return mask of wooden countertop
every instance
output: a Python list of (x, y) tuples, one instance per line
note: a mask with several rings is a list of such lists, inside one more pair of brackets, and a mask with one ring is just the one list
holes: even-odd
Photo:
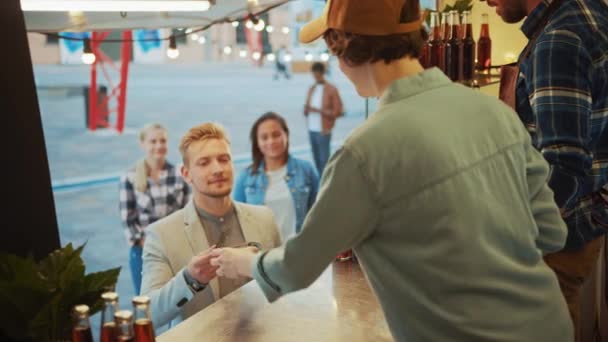
[(157, 342), (218, 341), (228, 342), (269, 341), (393, 341), (376, 298), (371, 291), (358, 264), (347, 261), (333, 263), (312, 286), (304, 290), (284, 296), (274, 303), (268, 303), (258, 285), (253, 281), (215, 303), (157, 338)]

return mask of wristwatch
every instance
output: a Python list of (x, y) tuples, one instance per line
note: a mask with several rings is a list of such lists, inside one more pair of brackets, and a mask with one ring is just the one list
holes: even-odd
[(186, 268), (183, 272), (184, 278), (188, 286), (194, 293), (199, 292), (205, 289), (207, 285), (208, 284), (202, 283), (192, 277), (187, 270)]

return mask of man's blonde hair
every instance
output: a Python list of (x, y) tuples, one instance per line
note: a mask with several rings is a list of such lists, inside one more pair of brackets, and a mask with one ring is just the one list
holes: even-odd
[(225, 140), (230, 145), (230, 141), (222, 125), (217, 123), (209, 122), (194, 127), (189, 130), (182, 138), (180, 142), (179, 148), (182, 158), (184, 165), (188, 166), (188, 158), (187, 151), (190, 145), (195, 142), (208, 140), (213, 139)]

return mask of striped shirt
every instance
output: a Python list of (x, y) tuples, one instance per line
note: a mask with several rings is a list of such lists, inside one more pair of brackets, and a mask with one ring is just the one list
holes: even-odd
[[(522, 62), (516, 91), (518, 114), (532, 137), (532, 142), (541, 152), (551, 166), (549, 185), (553, 190), (557, 205), (564, 210), (564, 218), (569, 228), (566, 249), (579, 249), (587, 242), (608, 231), (608, 206), (604, 194), (608, 193), (608, 4), (602, 0), (565, 0), (549, 20), (539, 36), (528, 57)], [(531, 37), (550, 1), (544, 0), (528, 16), (521, 28), (526, 37)]]
[(130, 243), (138, 243), (144, 236), (144, 228), (155, 221), (168, 215), (184, 207), (189, 199), (190, 188), (183, 179), (180, 174), (179, 169), (165, 161), (165, 167), (160, 173), (158, 183), (148, 178), (148, 186), (145, 192), (141, 192), (135, 189), (135, 166), (128, 170), (126, 174), (121, 177), (119, 194), (120, 198), (120, 214), (123, 225), (126, 229), (125, 233)]

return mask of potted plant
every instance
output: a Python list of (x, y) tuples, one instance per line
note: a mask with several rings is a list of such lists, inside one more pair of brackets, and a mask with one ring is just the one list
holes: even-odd
[(72, 323), (71, 312), (74, 305), (85, 304), (89, 306), (91, 314), (101, 310), (103, 303), (100, 296), (103, 292), (114, 288), (120, 271), (120, 267), (100, 272), (85, 274), (85, 266), (81, 256), (84, 245), (75, 249), (70, 244), (53, 252), (38, 263), (32, 257), (24, 258), (9, 254), (0, 254), (0, 341), (42, 341), (46, 342), (69, 341)]

